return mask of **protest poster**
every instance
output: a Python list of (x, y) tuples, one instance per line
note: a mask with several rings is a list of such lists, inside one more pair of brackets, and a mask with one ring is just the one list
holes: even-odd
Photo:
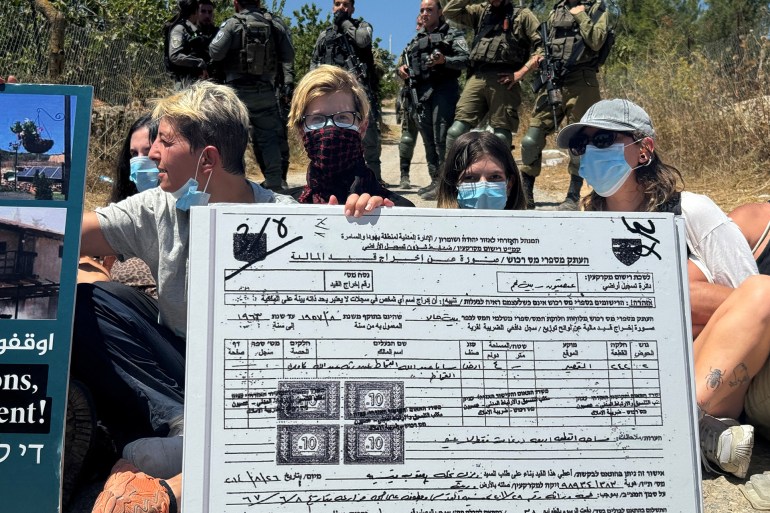
[(0, 84), (0, 499), (3, 511), (53, 512), (62, 509), (60, 496), (64, 431), (68, 384), (68, 373), (87, 155), (89, 138), (92, 90), (89, 86), (38, 85)]
[(194, 511), (243, 512), (517, 513), (688, 512), (701, 510), (699, 450), (696, 445), (688, 300), (683, 275), (686, 253), (681, 222), (669, 214), (501, 212), (423, 209), (383, 209), (360, 220), (346, 219), (336, 207), (219, 206), (193, 210), (190, 261), (189, 310), (183, 508)]

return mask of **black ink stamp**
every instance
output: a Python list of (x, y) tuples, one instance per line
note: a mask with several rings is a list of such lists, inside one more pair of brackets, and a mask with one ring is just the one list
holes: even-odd
[(368, 425), (350, 425), (345, 427), (345, 441), (344, 464), (395, 464), (404, 463), (404, 428), (400, 426), (389, 427)]
[(264, 260), (267, 252), (267, 235), (264, 233), (249, 233), (249, 226), (245, 223), (238, 226), (233, 236), (233, 255), (236, 260), (246, 262), (254, 262)]
[(630, 266), (640, 259), (642, 247), (642, 239), (620, 239), (612, 238), (612, 247), (613, 253), (618, 260), (626, 266)]
[(345, 382), (345, 419), (350, 420), (402, 420), (404, 416), (404, 382), (382, 381)]
[[(631, 234), (639, 235), (645, 239), (643, 241), (651, 245), (645, 245), (641, 239), (613, 239), (613, 252), (614, 251), (615, 241), (638, 241), (639, 247), (634, 250), (637, 254), (635, 259), (631, 263), (635, 262), (640, 257), (646, 257), (653, 255), (662, 261), (662, 259), (655, 249), (660, 242), (660, 240), (653, 236), (656, 232), (655, 226), (652, 220), (647, 220), (648, 226), (644, 226), (642, 223), (635, 221), (630, 224), (623, 215), (621, 219), (624, 225)], [(615, 252), (616, 257), (626, 265), (631, 265), (620, 259)]]
[(277, 445), (276, 464), (281, 465), (292, 465), (339, 464), (339, 426), (335, 425), (279, 425), (277, 429)]
[(277, 416), (278, 420), (339, 420), (340, 408), (340, 383), (335, 381), (285, 381), (278, 383), (278, 409)]

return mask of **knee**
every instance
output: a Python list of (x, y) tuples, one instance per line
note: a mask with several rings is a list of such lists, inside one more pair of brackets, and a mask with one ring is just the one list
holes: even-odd
[(545, 131), (539, 127), (530, 127), (522, 139), (521, 142), (522, 161), (526, 166), (536, 161), (539, 157), (545, 145)]
[(755, 316), (770, 322), (770, 276), (762, 275), (754, 275), (744, 280), (734, 292), (736, 295), (736, 301), (740, 301), (740, 308), (750, 308), (755, 311)]
[(494, 128), (493, 134), (506, 144), (507, 147), (510, 148), (512, 147), (512, 134), (509, 130), (501, 128)]
[(470, 131), (470, 125), (464, 122), (460, 121), (454, 121), (450, 127), (447, 132), (448, 136), (454, 139), (458, 138), (461, 135)]

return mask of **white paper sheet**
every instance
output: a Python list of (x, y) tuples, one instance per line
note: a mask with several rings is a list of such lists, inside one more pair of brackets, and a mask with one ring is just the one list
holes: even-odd
[(599, 215), (547, 213), (492, 213), (426, 209), (387, 209), (359, 221), (346, 219), (336, 207), (225, 206), (193, 210), (183, 504), (186, 511), (467, 513), (476, 512), (693, 512), (701, 509), (699, 457), (695, 447), (688, 307), (682, 280), (683, 245), (673, 216), (662, 214)]

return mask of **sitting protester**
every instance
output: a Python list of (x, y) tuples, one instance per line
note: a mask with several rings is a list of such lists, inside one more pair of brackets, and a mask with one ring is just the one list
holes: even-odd
[(521, 176), (510, 151), (501, 140), (493, 134), (485, 132), (469, 132), (458, 137), (448, 152), (438, 182), (437, 207), (442, 208), (471, 208), (501, 210), (524, 210), (526, 205)]
[[(290, 198), (265, 189), (246, 179), (244, 156), (248, 140), (248, 112), (231, 88), (203, 81), (158, 102), (152, 116), (159, 121), (159, 131), (148, 156), (157, 164), (159, 186), (84, 215), (81, 239), (81, 254), (141, 256), (151, 269), (158, 282), (158, 301), (138, 302), (128, 290), (119, 295), (96, 284), (78, 285), (73, 339), (71, 375), (86, 385), (93, 395), (97, 413), (114, 436), (124, 443), (123, 458), (115, 465), (92, 511), (100, 513), (119, 513), (140, 510), (168, 513), (177, 512), (181, 491), (181, 435), (183, 431), (183, 415), (187, 297), (186, 293), (190, 207), (218, 203), (296, 203)], [(382, 197), (349, 195), (344, 210), (359, 213), (382, 205)]]
[(688, 270), (694, 337), (695, 393), (698, 407), (703, 463), (710, 471), (713, 465), (740, 478), (745, 476), (749, 466), (753, 445), (753, 426), (738, 423), (748, 397), (752, 380), (766, 364), (770, 350), (770, 277), (759, 276), (749, 248), (739, 230), (708, 197), (682, 191), (681, 176), (677, 169), (663, 162), (656, 147), (656, 139), (651, 120), (645, 111), (628, 100), (602, 100), (589, 109), (579, 122), (569, 125), (558, 134), (557, 144), (580, 158), (580, 174), (593, 188), (593, 192), (582, 200), (585, 211), (636, 212), (670, 212), (684, 216), (689, 259)]
[(332, 196), (341, 201), (350, 194), (367, 194), (383, 197), (397, 206), (414, 206), (410, 201), (383, 187), (372, 170), (365, 163), (362, 142), (367, 129), (370, 108), (365, 90), (351, 73), (339, 67), (328, 65), (321, 65), (305, 75), (295, 90), (289, 114), (289, 126), (301, 141), (310, 160), (306, 178), (307, 184), (294, 194), (300, 203), (327, 204)]

